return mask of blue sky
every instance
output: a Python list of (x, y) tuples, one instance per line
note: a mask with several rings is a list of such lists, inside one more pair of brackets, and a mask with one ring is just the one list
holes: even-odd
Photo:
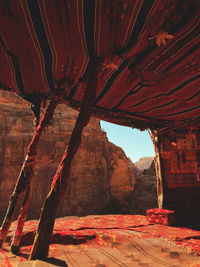
[(148, 132), (146, 131), (142, 131), (142, 132), (136, 129), (133, 129), (129, 127), (121, 126), (103, 121), (101, 121), (101, 126), (103, 130), (107, 132), (107, 136), (110, 142), (111, 142), (121, 147), (129, 158), (134, 162), (138, 161), (140, 157), (145, 157), (154, 156), (155, 152), (154, 153), (154, 148), (150, 137)]

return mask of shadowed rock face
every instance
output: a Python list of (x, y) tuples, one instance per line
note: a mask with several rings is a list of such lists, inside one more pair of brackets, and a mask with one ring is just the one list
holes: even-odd
[(157, 181), (155, 168), (154, 159), (153, 157), (146, 157), (139, 159), (139, 161), (134, 164), (135, 182), (134, 191), (130, 194), (128, 202), (129, 210), (128, 212), (132, 214), (139, 214), (146, 215), (146, 210), (149, 209), (156, 208), (158, 207), (157, 196)]
[(128, 199), (128, 204), (129, 210), (128, 208), (128, 213), (133, 214), (139, 214), (146, 215), (146, 211), (147, 209), (156, 208), (158, 207), (157, 198), (157, 194), (156, 181), (157, 183), (154, 161), (152, 161), (152, 163), (150, 167), (149, 168), (139, 172), (135, 173), (135, 183), (134, 190), (130, 195)]
[(142, 157), (144, 158), (140, 158), (139, 161), (138, 161), (135, 163), (133, 164), (141, 171), (142, 171), (146, 169), (150, 168), (151, 165), (153, 160), (153, 157)]
[[(71, 215), (77, 215), (98, 214), (110, 212), (119, 212), (124, 205), (127, 205), (127, 198), (133, 190), (134, 182), (134, 175), (131, 162), (126, 156), (122, 149), (109, 142), (105, 132), (101, 130), (99, 119), (92, 118), (90, 123), (85, 129), (83, 133), (81, 146), (77, 154), (73, 163), (71, 176), (66, 195), (63, 199), (57, 214), (58, 216)], [(0, 96), (0, 150), (1, 154), (0, 161), (0, 219), (2, 220), (7, 208), (9, 197), (12, 192), (26, 153), (28, 145), (32, 137), (34, 129), (33, 122), (33, 116), (29, 105), (20, 98), (14, 95), (3, 92)], [(30, 207), (28, 215), (29, 218), (38, 218), (40, 213), (43, 201), (50, 188), (51, 182), (70, 136), (78, 113), (64, 105), (59, 105), (56, 110), (52, 122), (45, 131), (42, 136), (39, 146), (36, 164), (36, 168), (31, 195)]]

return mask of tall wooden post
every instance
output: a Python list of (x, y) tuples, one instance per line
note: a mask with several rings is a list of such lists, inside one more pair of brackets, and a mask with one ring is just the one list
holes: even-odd
[(158, 207), (161, 208), (162, 208), (163, 204), (163, 181), (162, 170), (162, 166), (160, 154), (160, 143), (156, 131), (150, 133), (151, 138), (154, 145), (155, 152), (155, 156), (154, 160), (156, 173), (157, 181), (157, 195)]
[(155, 146), (155, 161), (154, 159), (156, 172), (157, 180), (157, 194), (158, 204), (159, 208), (162, 208), (163, 204), (163, 187), (162, 172), (161, 167), (160, 150), (159, 145), (156, 141)]
[(94, 102), (96, 97), (97, 75), (97, 63), (95, 62), (91, 64), (90, 75), (87, 82), (87, 86), (82, 102), (81, 109), (74, 128), (68, 145), (65, 151), (62, 159), (59, 165), (57, 172), (54, 177), (52, 184), (51, 189), (45, 200), (43, 208), (35, 238), (30, 257), (30, 260), (39, 259), (43, 259), (48, 256), (49, 246), (52, 234), (57, 210), (59, 202), (64, 193), (65, 193), (70, 176), (71, 165), (75, 155), (78, 149), (81, 142), (81, 138), (83, 129), (88, 123), (90, 119), (91, 115), (91, 107)]
[[(15, 188), (12, 195), (11, 194), (9, 205), (3, 222), (0, 231), (0, 247), (6, 237), (11, 224), (13, 219), (13, 215), (19, 196), (25, 191), (27, 187), (29, 187), (33, 174), (35, 163), (35, 157), (37, 152), (37, 148), (39, 140), (44, 129), (52, 118), (55, 109), (58, 102), (54, 99), (52, 99), (40, 123), (36, 129), (36, 130), (33, 137), (28, 149), (27, 155), (25, 159), (18, 178)], [(27, 207), (24, 202), (23, 206)], [(26, 196), (26, 200), (30, 199)], [(22, 211), (24, 215), (23, 209), (22, 207)]]

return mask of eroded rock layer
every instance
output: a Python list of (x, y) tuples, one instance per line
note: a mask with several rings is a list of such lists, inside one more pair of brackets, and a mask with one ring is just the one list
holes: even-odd
[[(90, 123), (84, 130), (82, 138), (82, 143), (73, 163), (71, 178), (66, 195), (63, 199), (58, 212), (57, 216), (72, 215), (78, 215), (97, 214), (109, 212), (120, 212), (121, 208), (126, 204), (127, 197), (132, 192), (134, 184), (134, 175), (131, 162), (126, 156), (122, 149), (109, 142), (105, 132), (101, 130), (99, 119), (92, 118)], [(30, 105), (17, 96), (3, 92), (0, 96), (0, 151), (1, 155), (0, 160), (0, 216), (2, 220), (7, 208), (9, 197), (12, 192), (27, 150), (28, 145), (32, 137), (34, 129), (33, 120), (34, 118), (30, 109)], [(72, 130), (78, 113), (64, 105), (58, 105), (52, 121), (43, 134), (39, 144), (38, 153), (36, 162), (35, 174), (31, 195), (30, 207), (28, 215), (29, 218), (38, 218), (40, 213), (43, 201), (50, 188), (51, 182), (70, 136)]]

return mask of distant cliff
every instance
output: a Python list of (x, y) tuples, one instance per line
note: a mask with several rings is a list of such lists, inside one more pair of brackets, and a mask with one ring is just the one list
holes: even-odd
[(138, 162), (134, 163), (135, 166), (141, 171), (142, 171), (146, 169), (150, 168), (151, 165), (154, 158), (152, 157), (144, 157), (140, 158)]
[(154, 161), (152, 161), (151, 165), (149, 168), (139, 172), (135, 172), (135, 184), (134, 189), (130, 195), (129, 194), (128, 203), (128, 210), (127, 212), (131, 214), (140, 214), (144, 215), (146, 214), (146, 210), (149, 209), (158, 207), (157, 198), (157, 188), (156, 184), (157, 182)]
[[(126, 156), (122, 149), (109, 142), (106, 133), (101, 130), (99, 119), (92, 118), (89, 124), (85, 129), (83, 133), (81, 146), (77, 154), (73, 163), (72, 172), (66, 195), (62, 201), (58, 212), (58, 216), (112, 213), (120, 212), (123, 207), (127, 205), (127, 199), (133, 190), (135, 180), (131, 162)], [(0, 151), (1, 155), (0, 160), (0, 220), (2, 220), (8, 205), (9, 197), (12, 192), (27, 150), (28, 145), (32, 137), (33, 131), (33, 116), (30, 110), (30, 105), (17, 96), (4, 92), (0, 93)], [(64, 105), (59, 105), (54, 115), (52, 123), (49, 125), (43, 134), (39, 144), (35, 175), (31, 195), (30, 207), (28, 215), (29, 218), (38, 218), (41, 210), (43, 201), (50, 188), (51, 181), (54, 175), (66, 145), (68, 142), (78, 113)]]

